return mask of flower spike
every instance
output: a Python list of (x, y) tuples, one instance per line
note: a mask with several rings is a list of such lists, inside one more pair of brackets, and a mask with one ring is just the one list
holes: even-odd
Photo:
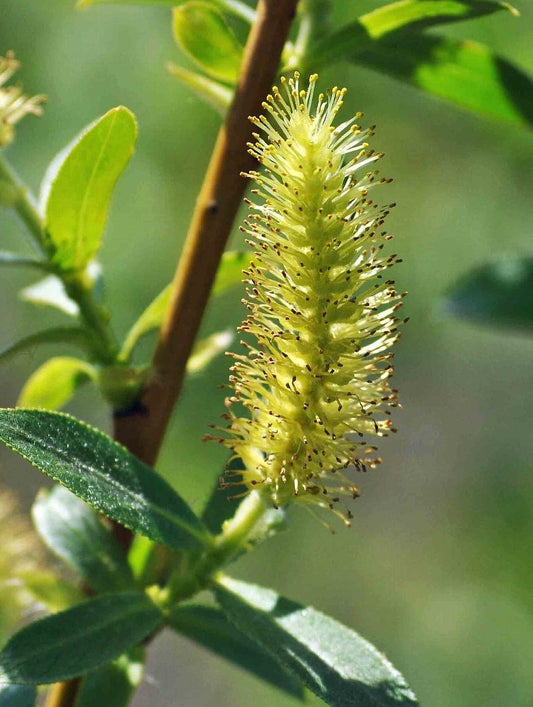
[(19, 86), (5, 86), (6, 82), (12, 77), (19, 67), (19, 63), (15, 58), (14, 52), (6, 52), (6, 57), (0, 57), (0, 148), (9, 144), (14, 139), (14, 125), (26, 115), (31, 114), (39, 116), (43, 113), (40, 104), (45, 101), (45, 96), (41, 95), (31, 97), (25, 96)]
[(367, 147), (373, 128), (362, 130), (356, 122), (360, 114), (335, 127), (334, 122), (347, 90), (336, 88), (315, 97), (316, 75), (310, 77), (308, 89), (301, 89), (297, 72), (290, 78), (281, 78), (281, 88), (275, 87), (264, 103), (265, 115), (250, 120), (259, 128), (248, 151), (263, 165), (263, 172), (250, 171), (258, 203), (249, 203), (251, 212), (243, 228), (256, 255), (246, 272), (248, 317), (240, 327), (255, 343), (243, 342), (247, 355), (229, 354), (234, 360), (229, 383), (234, 393), (226, 400), (228, 424), (219, 440), (242, 461), (242, 469), (227, 472), (226, 483), (242, 484), (269, 497), (276, 507), (293, 500), (333, 510), (348, 525), (351, 511), (338, 504), (342, 495), (358, 497), (358, 489), (343, 471), (352, 465), (361, 472), (377, 464), (376, 447), (366, 442), (369, 436), (385, 436), (391, 428), (390, 408), (398, 406), (396, 392), (388, 386), (393, 370), (389, 350), (399, 337), (397, 313), (401, 297), (384, 274), (399, 259), (381, 254), (385, 242), (391, 238), (381, 227), (390, 207), (380, 207), (368, 197), (374, 185), (391, 181), (363, 169), (383, 156)]

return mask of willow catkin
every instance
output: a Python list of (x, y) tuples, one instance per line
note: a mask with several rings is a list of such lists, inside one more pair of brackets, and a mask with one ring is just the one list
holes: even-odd
[(298, 73), (292, 78), (281, 80), (281, 89), (275, 87), (263, 105), (266, 115), (250, 119), (260, 129), (248, 150), (263, 165), (263, 171), (248, 174), (258, 187), (252, 191), (259, 201), (249, 204), (251, 213), (243, 229), (256, 253), (246, 273), (248, 316), (241, 328), (253, 343), (242, 342), (247, 350), (245, 355), (230, 354), (235, 360), (230, 376), (231, 396), (226, 399), (228, 425), (219, 439), (243, 462), (228, 473), (228, 483), (241, 483), (269, 497), (276, 507), (293, 500), (331, 509), (348, 524), (351, 512), (338, 504), (341, 495), (358, 496), (358, 489), (343, 471), (352, 465), (360, 471), (379, 463), (368, 437), (385, 435), (391, 428), (390, 408), (397, 405), (396, 392), (388, 386), (393, 370), (389, 350), (398, 338), (396, 311), (401, 297), (385, 274), (390, 266), (398, 262), (396, 255), (383, 255), (383, 244), (392, 237), (381, 229), (390, 207), (380, 207), (368, 197), (373, 186), (390, 181), (364, 170), (383, 155), (367, 148), (372, 128), (362, 130), (356, 123), (361, 113), (335, 127), (333, 123), (344, 99), (345, 89), (336, 88), (315, 97), (316, 74), (310, 77), (308, 89), (300, 89)]

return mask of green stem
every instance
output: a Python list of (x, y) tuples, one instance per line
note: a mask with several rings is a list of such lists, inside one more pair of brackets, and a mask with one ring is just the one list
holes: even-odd
[[(95, 360), (104, 365), (109, 365), (115, 363), (117, 359), (119, 348), (109, 325), (109, 316), (106, 308), (96, 302), (92, 293), (92, 284), (87, 274), (83, 272), (64, 273), (53, 268), (54, 264), (50, 263), (52, 271), (62, 280), (68, 296), (78, 304), (80, 316), (89, 333)], [(7, 188), (8, 198), (4, 199), (4, 204), (15, 210), (42, 254), (49, 258), (50, 253), (45, 240), (45, 228), (41, 217), (38, 212), (34, 199), (29, 190), (7, 161), (0, 156), (0, 186)]]
[(92, 339), (94, 354), (98, 362), (105, 365), (111, 365), (116, 363), (119, 351), (119, 347), (109, 324), (110, 317), (107, 308), (97, 303), (92, 294), (92, 284), (87, 274), (83, 272), (57, 274), (63, 281), (67, 295), (78, 304), (80, 316), (92, 334)]
[(0, 183), (3, 182), (10, 188), (10, 196), (8, 205), (15, 210), (19, 217), (26, 227), (30, 235), (41, 253), (46, 255), (46, 250), (44, 238), (44, 231), (41, 219), (34, 199), (29, 190), (5, 159), (0, 154)]
[(206, 587), (215, 573), (228, 563), (246, 547), (248, 537), (265, 512), (266, 508), (263, 500), (259, 493), (252, 491), (240, 505), (232, 519), (226, 522), (222, 532), (214, 538), (212, 544), (200, 555), (195, 558), (184, 558), (184, 562), (172, 576), (168, 585), (170, 602), (173, 604), (189, 598)]

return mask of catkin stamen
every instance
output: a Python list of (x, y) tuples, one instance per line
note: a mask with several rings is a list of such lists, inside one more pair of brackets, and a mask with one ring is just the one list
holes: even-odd
[(227, 473), (227, 484), (240, 483), (269, 497), (277, 508), (291, 500), (332, 511), (348, 525), (352, 514), (340, 501), (340, 496), (357, 497), (360, 491), (342, 471), (352, 466), (361, 472), (380, 463), (375, 447), (367, 443), (367, 436), (385, 436), (391, 430), (390, 409), (398, 405), (396, 392), (388, 386), (393, 370), (388, 351), (398, 338), (396, 311), (401, 297), (383, 273), (398, 261), (397, 257), (381, 255), (383, 244), (392, 237), (381, 229), (391, 206), (381, 207), (368, 198), (369, 189), (389, 181), (363, 170), (383, 156), (367, 147), (374, 127), (364, 130), (357, 124), (362, 113), (333, 127), (347, 90), (335, 87), (325, 94), (315, 95), (317, 75), (310, 76), (308, 88), (302, 90), (298, 72), (293, 77), (281, 79), (281, 88), (275, 87), (263, 105), (267, 116), (250, 119), (259, 128), (248, 150), (263, 166), (263, 171), (246, 174), (256, 185), (257, 203), (249, 202), (250, 214), (243, 227), (256, 254), (246, 273), (248, 316), (239, 329), (256, 341), (244, 344), (246, 355), (233, 355), (230, 384), (234, 394), (227, 399), (227, 423), (219, 440), (233, 451), (232, 460), (241, 459), (242, 467)]

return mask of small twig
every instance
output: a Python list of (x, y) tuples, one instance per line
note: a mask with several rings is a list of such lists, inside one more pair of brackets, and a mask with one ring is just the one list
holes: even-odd
[(252, 161), (246, 150), (246, 144), (252, 137), (252, 127), (247, 118), (261, 112), (261, 105), (275, 78), (281, 54), (296, 10), (297, 0), (260, 0), (257, 10), (257, 19), (252, 28), (245, 51), (241, 76), (226, 121), (219, 134), (196, 206), (182, 256), (175, 276), (171, 301), (153, 360), (154, 375), (144, 392), (139, 406), (128, 415), (121, 415), (115, 422), (116, 438), (148, 464), (155, 463), (173, 408), (181, 390), (187, 361), (204, 313), (216, 272), (245, 189), (245, 181), (239, 174), (249, 169)]
[(48, 692), (45, 707), (72, 707), (75, 703), (78, 692), (81, 682), (81, 678), (76, 678), (72, 680), (54, 684)]

